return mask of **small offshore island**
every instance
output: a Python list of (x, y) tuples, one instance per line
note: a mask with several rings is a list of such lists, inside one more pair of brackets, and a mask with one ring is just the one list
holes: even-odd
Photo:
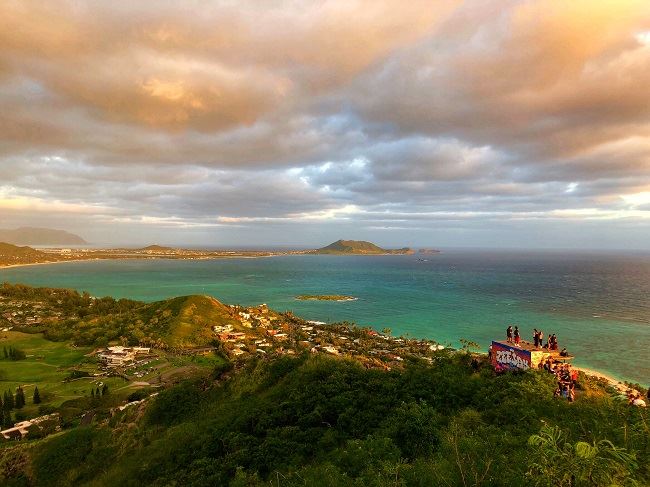
[(299, 295), (295, 297), (297, 300), (306, 301), (353, 301), (359, 299), (353, 296), (341, 295)]
[(306, 252), (313, 254), (346, 255), (410, 255), (416, 253), (411, 249), (407, 247), (397, 249), (384, 249), (370, 242), (365, 241), (345, 240), (339, 240), (327, 246), (316, 250)]

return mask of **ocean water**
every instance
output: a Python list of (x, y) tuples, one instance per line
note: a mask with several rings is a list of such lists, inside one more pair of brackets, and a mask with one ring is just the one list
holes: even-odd
[[(307, 319), (330, 322), (345, 320), (380, 329), (387, 327), (395, 334), (430, 338), (455, 347), (461, 338), (477, 341), (485, 350), (492, 339), (503, 339), (507, 324), (518, 324), (524, 339), (532, 340), (533, 328), (543, 329), (545, 336), (556, 332), (560, 344), (576, 355), (576, 364), (605, 372), (617, 378), (650, 385), (650, 255), (587, 254), (552, 252), (450, 251), (436, 255), (390, 256), (289, 256), (255, 259), (185, 261), (181, 260), (129, 260), (76, 262), (0, 269), (0, 281), (85, 290), (96, 296), (108, 295), (149, 301), (190, 294), (208, 294), (226, 303), (248, 305), (265, 303), (277, 310), (290, 310)], [(346, 294), (359, 299), (347, 302), (297, 301), (295, 296), (300, 294)]]

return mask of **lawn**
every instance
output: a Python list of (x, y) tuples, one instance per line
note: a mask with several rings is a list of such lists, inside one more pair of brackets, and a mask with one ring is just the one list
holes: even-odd
[[(84, 356), (93, 349), (73, 346), (63, 342), (54, 342), (44, 339), (41, 334), (27, 334), (9, 331), (0, 333), (0, 394), (8, 390), (15, 391), (18, 386), (22, 386), (28, 403), (22, 411), (28, 417), (36, 414), (38, 407), (31, 402), (35, 386), (38, 386), (43, 404), (58, 406), (65, 401), (89, 394), (91, 387), (96, 388), (99, 381), (107, 383), (110, 391), (124, 385), (125, 381), (119, 378), (83, 378), (68, 382), (63, 382), (72, 369), (95, 370), (94, 359)], [(14, 361), (4, 358), (3, 347), (12, 346), (26, 353), (26, 359)]]
[[(43, 338), (42, 334), (27, 334), (19, 332), (0, 332), (0, 395), (9, 390), (14, 392), (19, 385), (24, 389), (27, 404), (20, 412), (20, 416), (27, 418), (38, 416), (38, 405), (33, 404), (34, 388), (38, 386), (43, 405), (58, 407), (66, 401), (90, 395), (91, 389), (95, 390), (100, 382), (108, 384), (110, 394), (125, 398), (137, 388), (146, 386), (146, 382), (156, 385), (162, 382), (175, 382), (192, 377), (206, 375), (225, 360), (217, 355), (205, 356), (177, 356), (160, 351), (157, 358), (152, 359), (148, 364), (128, 371), (131, 381), (118, 377), (91, 377), (98, 371), (96, 358), (88, 354), (94, 350), (88, 347), (76, 347), (66, 342), (54, 342)], [(13, 361), (4, 357), (3, 349), (11, 346), (27, 354), (24, 360)], [(91, 376), (65, 381), (73, 370), (87, 371)], [(131, 375), (138, 370), (146, 372), (141, 378)]]

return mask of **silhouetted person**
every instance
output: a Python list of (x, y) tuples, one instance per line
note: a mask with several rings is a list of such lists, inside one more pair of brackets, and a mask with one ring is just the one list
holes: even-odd
[(519, 345), (520, 341), (520, 335), (519, 331), (518, 326), (515, 326), (514, 331), (514, 336), (515, 344), (518, 345)]

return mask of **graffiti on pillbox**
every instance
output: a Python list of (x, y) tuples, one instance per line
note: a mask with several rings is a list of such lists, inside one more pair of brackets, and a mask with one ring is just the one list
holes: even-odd
[(531, 353), (528, 351), (507, 346), (505, 346), (498, 342), (492, 342), (492, 361), (494, 368), (498, 371), (518, 369), (523, 370), (529, 369), (531, 365)]

